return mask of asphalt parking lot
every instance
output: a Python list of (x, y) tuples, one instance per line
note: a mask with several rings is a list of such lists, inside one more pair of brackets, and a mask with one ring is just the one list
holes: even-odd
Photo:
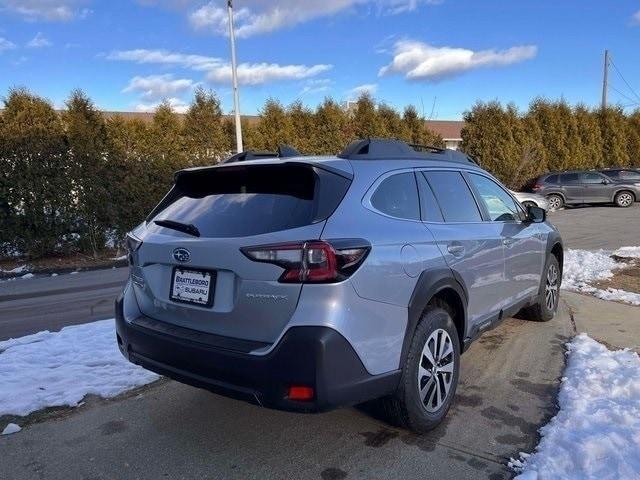
[(304, 415), (273, 411), (229, 399), (170, 381), (164, 381), (125, 399), (90, 402), (72, 414), (30, 426), (16, 435), (0, 439), (0, 471), (11, 472), (11, 479), (160, 479), (271, 479), (300, 478), (321, 479), (422, 478), (467, 479), (487, 478), (495, 480), (512, 477), (505, 463), (520, 451), (531, 451), (537, 443), (537, 428), (554, 414), (554, 398), (564, 362), (563, 345), (572, 333), (569, 313), (563, 309), (553, 321), (545, 324), (509, 318), (498, 328), (486, 334), (463, 356), (461, 382), (455, 404), (443, 425), (426, 435), (419, 436), (391, 426), (364, 407), (340, 409), (326, 414)]
[[(463, 357), (461, 379), (455, 403), (444, 424), (422, 437), (394, 427), (367, 406), (341, 409), (326, 414), (304, 415), (270, 411), (166, 380), (113, 400), (92, 399), (76, 410), (55, 415), (45, 421), (35, 421), (18, 434), (0, 438), (0, 477), (15, 479), (191, 479), (283, 479), (287, 478), (352, 479), (390, 478), (501, 479), (513, 477), (505, 462), (520, 451), (532, 452), (538, 440), (537, 430), (555, 413), (555, 398), (564, 363), (564, 343), (575, 333), (569, 312), (563, 304), (557, 317), (548, 324), (509, 319), (474, 343)], [(549, 218), (561, 230), (567, 248), (610, 249), (637, 244), (640, 237), (640, 203), (627, 210), (613, 207), (575, 208), (552, 213)]]
[(640, 202), (636, 202), (630, 208), (621, 208), (613, 206), (594, 206), (568, 207), (562, 210), (550, 213), (548, 218), (560, 231), (566, 248), (594, 250), (598, 249), (613, 250), (623, 246), (633, 246), (640, 245)]

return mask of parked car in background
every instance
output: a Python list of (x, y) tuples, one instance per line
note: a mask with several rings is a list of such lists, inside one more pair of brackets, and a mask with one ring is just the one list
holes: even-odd
[(628, 168), (616, 168), (614, 169), (608, 169), (598, 170), (599, 172), (609, 177), (614, 180), (622, 181), (627, 182), (640, 182), (640, 169)]
[(531, 206), (535, 206), (543, 209), (548, 211), (549, 207), (548, 200), (544, 196), (535, 193), (527, 192), (517, 192), (509, 190), (516, 199), (525, 207)]
[(132, 362), (188, 384), (269, 407), (302, 412), (320, 411), (378, 398), (399, 423), (421, 433), (441, 423), (453, 401), (459, 376), (461, 354), (484, 332), (521, 310), (533, 321), (549, 321), (556, 313), (562, 275), (563, 249), (559, 231), (545, 220), (545, 211), (532, 205), (525, 210), (496, 179), (462, 153), (425, 146), (423, 152), (401, 141), (367, 139), (352, 143), (339, 156), (265, 158), (178, 171), (174, 187), (141, 225), (127, 235), (131, 276), (116, 303), (116, 338), (122, 354)]
[(629, 207), (636, 201), (640, 201), (640, 180), (636, 182), (618, 180), (596, 171), (568, 171), (548, 173), (537, 178), (530, 184), (530, 190), (547, 198), (550, 210), (555, 210), (567, 205), (613, 203), (620, 207)]

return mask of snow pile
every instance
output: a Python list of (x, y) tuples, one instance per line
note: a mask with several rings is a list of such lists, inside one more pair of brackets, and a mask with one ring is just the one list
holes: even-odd
[(614, 260), (612, 255), (628, 258), (640, 258), (640, 247), (623, 247), (612, 253), (602, 250), (593, 251), (568, 249), (565, 253), (563, 273), (562, 288), (589, 294), (605, 300), (621, 301), (635, 305), (640, 305), (640, 294), (613, 288), (601, 289), (591, 286), (592, 282), (609, 279), (614, 275), (614, 271), (628, 266), (628, 264)]
[(9, 414), (22, 416), (46, 407), (63, 406), (77, 406), (88, 393), (110, 398), (130, 389), (156, 381), (159, 376), (129, 362), (119, 352), (115, 336), (115, 321), (111, 319), (82, 325), (65, 327), (60, 332), (52, 333), (46, 331), (23, 337), (0, 342), (0, 416)]
[(0, 435), (7, 435), (15, 433), (21, 431), (21, 427), (18, 425), (14, 423), (9, 423), (5, 428)]
[(585, 334), (581, 334), (568, 343), (569, 357), (558, 400), (560, 411), (550, 422), (540, 430), (542, 437), (534, 455), (521, 454), (521, 460), (512, 460), (508, 465), (521, 474), (515, 477), (520, 480), (569, 479), (640, 479), (640, 356), (629, 350), (611, 351)]
[(28, 266), (27, 265), (24, 265), (20, 266), (10, 270), (6, 270), (0, 269), (0, 273), (14, 274), (18, 274), (29, 271), (28, 270)]
[(626, 258), (640, 258), (640, 247), (636, 246), (629, 246), (627, 247), (622, 247), (617, 250), (613, 252), (613, 255)]

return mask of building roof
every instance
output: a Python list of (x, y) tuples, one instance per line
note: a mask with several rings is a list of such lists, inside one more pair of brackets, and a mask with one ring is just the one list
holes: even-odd
[(440, 135), (446, 140), (462, 140), (461, 131), (464, 125), (464, 121), (426, 120), (426, 123), (429, 129), (436, 133)]

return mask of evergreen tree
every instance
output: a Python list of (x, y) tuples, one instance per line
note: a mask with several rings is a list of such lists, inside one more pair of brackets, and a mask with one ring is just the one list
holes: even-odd
[(356, 138), (360, 139), (374, 137), (381, 137), (385, 136), (385, 129), (382, 120), (378, 114), (375, 103), (371, 95), (365, 92), (360, 95), (356, 102), (356, 106), (351, 120), (352, 128)]
[(255, 130), (255, 143), (254, 148), (271, 151), (275, 151), (280, 145), (291, 144), (293, 139), (293, 134), (291, 120), (289, 116), (279, 101), (272, 99), (268, 99), (264, 107), (260, 113), (260, 120)]
[(306, 107), (298, 100), (289, 106), (287, 113), (290, 120), (292, 135), (291, 141), (293, 146), (300, 151), (306, 154), (315, 154), (315, 141), (314, 136), (316, 135), (315, 128), (314, 115), (310, 109)]
[(377, 110), (377, 114), (382, 124), (382, 136), (395, 139), (409, 140), (410, 135), (409, 130), (399, 114), (393, 107), (385, 104), (380, 104)]
[(599, 116), (594, 112), (583, 105), (578, 105), (574, 110), (574, 116), (579, 139), (579, 149), (571, 168), (578, 169), (583, 169), (594, 168), (604, 165), (602, 142), (603, 141), (600, 127)]
[(348, 143), (354, 136), (351, 123), (347, 114), (332, 98), (325, 98), (322, 104), (319, 105), (314, 116), (315, 125), (314, 126), (313, 146), (312, 151), (318, 154), (336, 154), (343, 150)]
[(72, 185), (70, 181), (68, 159), (63, 130), (60, 118), (49, 103), (24, 89), (11, 89), (4, 102), (3, 122), (0, 126), (0, 149), (0, 170), (2, 174), (2, 208), (7, 219), (2, 228), (4, 239), (8, 239), (13, 248), (31, 257), (38, 257), (48, 253), (64, 251), (69, 248), (70, 236), (70, 218)]
[(608, 107), (604, 109), (598, 111), (602, 138), (602, 146), (603, 158), (602, 163), (596, 167), (611, 166), (626, 166), (630, 164), (630, 159), (627, 147), (627, 122), (621, 107)]
[(214, 164), (227, 157), (230, 150), (230, 143), (224, 128), (222, 120), (222, 113), (219, 98), (211, 91), (198, 87), (195, 92), (193, 100), (185, 116), (183, 124), (183, 133), (189, 166)]
[(632, 114), (628, 116), (627, 129), (627, 148), (629, 159), (629, 165), (634, 166), (640, 166), (640, 109), (636, 109)]
[(405, 127), (407, 138), (402, 138), (414, 144), (427, 145), (441, 147), (445, 146), (444, 141), (440, 135), (432, 131), (428, 128), (424, 119), (419, 115), (417, 110), (412, 104), (404, 108), (402, 120)]
[(79, 236), (79, 246), (82, 251), (89, 251), (96, 257), (99, 251), (103, 249), (105, 244), (105, 235), (114, 215), (112, 207), (113, 203), (108, 181), (111, 174), (109, 161), (106, 150), (107, 134), (103, 117), (88, 97), (80, 90), (74, 90), (66, 103), (66, 110), (62, 116), (68, 147), (70, 177), (73, 183), (75, 228)]

